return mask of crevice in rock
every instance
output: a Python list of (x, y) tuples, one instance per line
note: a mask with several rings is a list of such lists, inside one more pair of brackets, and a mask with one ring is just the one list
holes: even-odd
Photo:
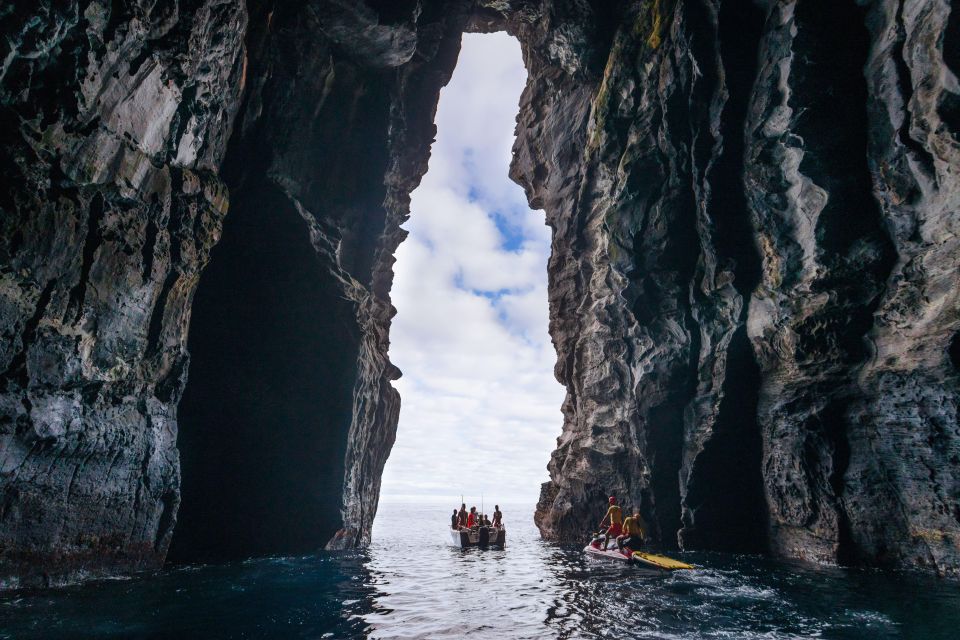
[(144, 284), (148, 283), (151, 277), (154, 260), (154, 256), (156, 241), (158, 233), (158, 227), (152, 215), (155, 212), (151, 211), (151, 217), (146, 226), (145, 237), (142, 250), (143, 264), (142, 278)]
[(767, 521), (761, 464), (763, 449), (757, 410), (761, 373), (744, 326), (735, 332), (728, 348), (724, 395), (720, 404), (712, 436), (696, 459), (685, 502), (693, 514), (693, 527), (683, 532), (684, 547), (752, 553), (765, 551), (767, 547)]
[[(850, 460), (850, 447), (847, 434), (846, 402), (841, 400), (830, 403), (821, 413), (821, 422), (831, 449), (829, 482), (835, 499), (841, 501), (845, 487), (845, 476)], [(837, 562), (841, 564), (852, 564), (855, 549), (848, 516), (841, 503), (837, 509), (837, 549), (836, 554)]]
[(105, 205), (103, 196), (99, 192), (92, 197), (88, 210), (87, 230), (82, 253), (80, 273), (78, 283), (71, 289), (69, 308), (74, 311), (74, 323), (79, 322), (82, 317), (87, 286), (96, 251), (102, 243), (103, 239), (100, 227), (104, 215)]
[(154, 551), (159, 552), (167, 542), (173, 527), (176, 523), (175, 517), (176, 509), (178, 504), (177, 495), (172, 491), (167, 491), (160, 497), (161, 511), (154, 540)]
[(735, 277), (734, 285), (744, 300), (741, 320), (745, 321), (750, 297), (761, 279), (762, 263), (756, 245), (753, 226), (743, 182), (744, 168), (744, 132), (748, 106), (758, 67), (758, 49), (765, 21), (764, 12), (750, 2), (722, 2), (718, 18), (719, 48), (728, 95), (721, 117), (720, 131), (723, 136), (723, 149), (710, 174), (712, 188), (710, 203), (714, 225), (713, 236), (719, 260), (730, 260)]
[[(50, 280), (40, 293), (34, 313), (25, 323), (20, 337), (21, 347), (11, 360), (6, 370), (0, 373), (0, 381), (6, 382), (12, 380), (16, 381), (22, 389), (27, 387), (29, 382), (26, 366), (26, 359), (27, 351), (34, 340), (36, 332), (49, 304), (56, 284), (56, 280)], [(22, 402), (29, 403), (27, 398), (23, 396)]]
[(943, 46), (942, 48), (944, 61), (947, 66), (956, 76), (960, 77), (960, 7), (952, 6), (951, 7), (943, 33)]
[(170, 122), (169, 128), (168, 141), (169, 146), (167, 153), (169, 158), (176, 158), (178, 154), (179, 146), (190, 122), (197, 95), (197, 89), (196, 85), (190, 85), (185, 88), (181, 97), (175, 113)]
[[(667, 233), (669, 240), (658, 265), (659, 272), (649, 279), (654, 286), (645, 292), (650, 305), (654, 309), (668, 307), (675, 300), (680, 306), (681, 321), (689, 340), (686, 346), (687, 362), (668, 373), (670, 380), (657, 381), (664, 392), (663, 399), (649, 410), (647, 429), (647, 447), (654, 517), (660, 543), (674, 548), (678, 544), (677, 533), (682, 526), (680, 479), (684, 439), (684, 411), (691, 398), (695, 395), (697, 381), (695, 375), (701, 343), (699, 326), (693, 316), (686, 290), (694, 272), (699, 254), (699, 245), (695, 222), (695, 205), (691, 191), (684, 191), (675, 203), (674, 218)], [(654, 325), (662, 321), (654, 318)], [(675, 105), (679, 110), (683, 105)]]
[(152, 310), (147, 332), (145, 353), (150, 354), (155, 353), (160, 343), (160, 339), (163, 326), (163, 318), (167, 299), (172, 289), (179, 277), (178, 272), (173, 268), (167, 275), (155, 302)]
[(960, 371), (960, 332), (954, 334), (948, 347), (948, 357), (955, 370)]
[[(818, 493), (829, 496), (827, 503), (834, 512), (836, 520), (836, 542), (835, 559), (840, 564), (849, 565), (854, 564), (856, 551), (854, 544), (848, 516), (842, 502), (845, 486), (845, 476), (850, 460), (850, 449), (847, 433), (847, 401), (843, 399), (831, 400), (806, 420), (803, 455), (804, 469), (809, 483), (817, 487)], [(814, 517), (825, 517), (819, 514), (820, 507), (814, 504)], [(825, 480), (827, 486), (816, 486)]]
[(749, 552), (763, 551), (766, 547), (766, 510), (761, 466), (762, 442), (757, 413), (761, 375), (745, 326), (751, 294), (760, 281), (761, 261), (756, 246), (742, 178), (744, 171), (744, 128), (751, 88), (757, 74), (758, 48), (765, 20), (763, 12), (752, 4), (723, 2), (718, 17), (719, 48), (728, 95), (719, 121), (724, 148), (710, 171), (712, 231), (718, 262), (734, 272), (734, 287), (743, 298), (739, 323), (727, 350), (723, 392), (712, 434), (692, 469), (685, 502), (693, 517), (682, 533), (684, 546)]
[(346, 438), (351, 419), (357, 336), (352, 305), (339, 297), (339, 283), (317, 255), (304, 219), (282, 192), (261, 182), (238, 188), (233, 199), (235, 204), (196, 293), (188, 345), (191, 355), (189, 378), (179, 409), (178, 447), (181, 453), (182, 498), (169, 557), (173, 562), (230, 559), (277, 553), (305, 553), (319, 548), (339, 528)]

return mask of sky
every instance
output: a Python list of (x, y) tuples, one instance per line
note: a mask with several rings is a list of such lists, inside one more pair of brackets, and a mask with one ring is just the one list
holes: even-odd
[(458, 503), (462, 493), (469, 504), (515, 502), (534, 502), (548, 476), (545, 468), (562, 428), (561, 405), (565, 389), (552, 376), (556, 356), (548, 334), (547, 270), (551, 236), (542, 212), (529, 209), (522, 188), (508, 179), (518, 101), (526, 79), (519, 43), (509, 35), (501, 34), (464, 34), (461, 53), (450, 83), (441, 91), (436, 122), (438, 129), (426, 176), (412, 195), (411, 218), (404, 226), (410, 234), (397, 251), (392, 299), (398, 312), (392, 323), (390, 358), (404, 373), (394, 384), (403, 397), (396, 442), (384, 471), (380, 500), (440, 499)]

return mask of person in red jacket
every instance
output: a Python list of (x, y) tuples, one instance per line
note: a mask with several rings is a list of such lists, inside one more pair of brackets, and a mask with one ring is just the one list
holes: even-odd
[(477, 517), (476, 508), (474, 505), (470, 510), (469, 514), (467, 518), (467, 527), (471, 529), (477, 525)]

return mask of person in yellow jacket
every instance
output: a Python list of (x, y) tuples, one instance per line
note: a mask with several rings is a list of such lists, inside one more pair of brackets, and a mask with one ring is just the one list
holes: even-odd
[(646, 524), (640, 514), (638, 509), (635, 509), (633, 514), (625, 519), (622, 526), (622, 534), (616, 537), (616, 541), (619, 551), (623, 552), (625, 547), (630, 550), (635, 550), (643, 545), (646, 535)]

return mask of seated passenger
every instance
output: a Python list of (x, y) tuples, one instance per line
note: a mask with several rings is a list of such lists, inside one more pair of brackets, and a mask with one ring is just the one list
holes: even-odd
[(486, 514), (482, 514), (482, 520), (483, 526), (487, 527), (491, 527), (491, 522), (489, 518), (488, 518)]
[(622, 534), (615, 539), (620, 552), (623, 553), (625, 548), (631, 552), (642, 546), (644, 542), (646, 525), (641, 516), (638, 509), (635, 509), (633, 515), (625, 519), (622, 526)]

